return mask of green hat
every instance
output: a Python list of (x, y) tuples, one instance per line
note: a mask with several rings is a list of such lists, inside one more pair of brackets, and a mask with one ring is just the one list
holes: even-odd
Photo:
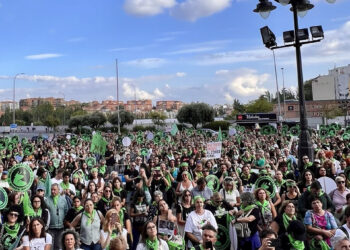
[(205, 200), (202, 196), (198, 195), (194, 197), (194, 202), (195, 202), (199, 199), (203, 201), (204, 203)]
[(189, 166), (187, 162), (182, 162), (180, 166), (183, 167), (188, 167)]

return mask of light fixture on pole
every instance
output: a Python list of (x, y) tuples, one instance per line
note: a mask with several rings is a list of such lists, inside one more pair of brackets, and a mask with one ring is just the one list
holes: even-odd
[(281, 69), (282, 73), (283, 89), (283, 116), (285, 119), (285, 111), (286, 113), (285, 104), (285, 91), (286, 93), (285, 85), (284, 72), (284, 68), (282, 67)]
[[(272, 49), (276, 49), (293, 46), (295, 47), (296, 55), (297, 72), (298, 80), (299, 109), (300, 115), (300, 133), (298, 147), (298, 158), (302, 159), (303, 156), (307, 155), (312, 162), (314, 157), (310, 136), (308, 129), (308, 122), (306, 116), (305, 98), (304, 94), (303, 77), (302, 66), (301, 51), (300, 47), (304, 44), (318, 42), (322, 39), (308, 41), (304, 41), (308, 39), (308, 32), (305, 32), (305, 28), (299, 31), (298, 16), (305, 16), (308, 10), (312, 9), (314, 6), (307, 0), (274, 0), (283, 5), (290, 4), (291, 6), (290, 10), (293, 12), (294, 28), (294, 43), (281, 46), (273, 46), (268, 48)], [(259, 5), (258, 3), (257, 8), (252, 11), (259, 13), (263, 17), (269, 16), (270, 12), (276, 8), (269, 0), (259, 0)], [(288, 41), (292, 42), (292, 38), (290, 34)], [(264, 43), (266, 47), (265, 39), (263, 40)], [(302, 164), (301, 161), (299, 161), (299, 164)], [(264, 14), (260, 12), (267, 12)], [(333, 2), (333, 0), (328, 1)]]
[(118, 124), (118, 135), (120, 135), (120, 114), (119, 99), (119, 78), (118, 65), (118, 61), (116, 58), (116, 73), (117, 89), (117, 108)]
[(13, 81), (13, 124), (17, 124), (15, 122), (15, 112), (16, 108), (15, 101), (15, 88), (16, 78), (20, 75), (24, 75), (24, 73), (18, 73), (14, 76)]
[(254, 9), (254, 13), (255, 12), (259, 13), (262, 18), (267, 19), (271, 11), (275, 9), (276, 7), (272, 5), (272, 3), (267, 0), (259, 0), (260, 3), (258, 4), (257, 5), (256, 9)]

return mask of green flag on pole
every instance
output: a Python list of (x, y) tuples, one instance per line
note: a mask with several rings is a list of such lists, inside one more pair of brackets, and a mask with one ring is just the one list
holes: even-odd
[(218, 138), (217, 139), (218, 141), (222, 141), (223, 138), (221, 130), (221, 127), (219, 127)]
[(90, 150), (92, 153), (96, 153), (101, 155), (105, 155), (105, 154), (107, 143), (104, 139), (101, 134), (96, 132), (93, 136)]
[(178, 128), (176, 124), (174, 122), (173, 126), (172, 124), (171, 135), (174, 136), (177, 134), (178, 130)]

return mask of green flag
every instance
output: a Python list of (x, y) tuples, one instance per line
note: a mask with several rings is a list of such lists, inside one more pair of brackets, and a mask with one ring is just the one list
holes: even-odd
[(217, 139), (218, 141), (222, 141), (223, 138), (221, 130), (221, 127), (219, 127), (218, 138)]
[(104, 139), (101, 134), (96, 132), (93, 136), (90, 150), (92, 153), (96, 153), (101, 155), (105, 155), (105, 154), (107, 143)]
[(172, 124), (171, 135), (174, 136), (177, 134), (178, 130), (178, 128), (176, 124), (174, 122), (173, 126)]

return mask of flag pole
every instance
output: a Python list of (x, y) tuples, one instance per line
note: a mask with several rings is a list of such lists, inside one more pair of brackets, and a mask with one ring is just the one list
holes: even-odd
[(119, 84), (118, 69), (118, 59), (116, 59), (116, 73), (117, 89), (117, 106), (118, 122), (118, 135), (120, 135), (120, 114), (119, 99)]

